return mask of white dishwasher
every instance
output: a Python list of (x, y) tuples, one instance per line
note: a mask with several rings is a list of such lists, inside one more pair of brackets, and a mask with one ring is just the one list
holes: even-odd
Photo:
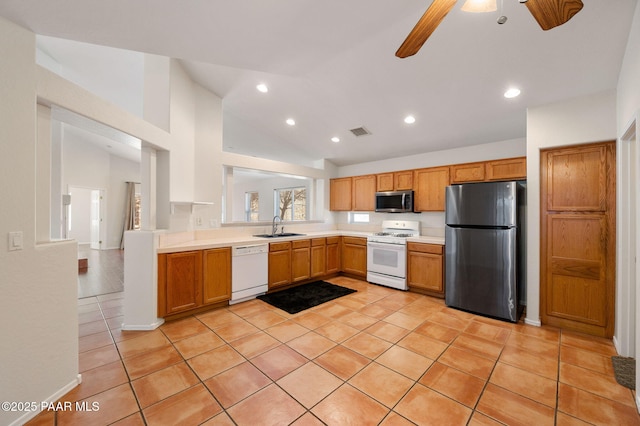
[(269, 248), (268, 244), (236, 246), (232, 247), (232, 296), (229, 304), (237, 303), (254, 298), (258, 295), (266, 293), (268, 289), (268, 254)]

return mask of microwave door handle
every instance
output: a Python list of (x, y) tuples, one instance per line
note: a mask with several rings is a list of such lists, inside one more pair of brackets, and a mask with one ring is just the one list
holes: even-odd
[(404, 210), (406, 210), (406, 205), (405, 201), (406, 193), (403, 193), (402, 196), (402, 200), (401, 202), (403, 211)]

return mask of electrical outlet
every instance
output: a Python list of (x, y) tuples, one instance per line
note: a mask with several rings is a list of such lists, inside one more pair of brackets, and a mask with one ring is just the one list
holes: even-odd
[(9, 232), (8, 237), (8, 250), (10, 251), (21, 250), (23, 249), (23, 234), (20, 230), (15, 232)]

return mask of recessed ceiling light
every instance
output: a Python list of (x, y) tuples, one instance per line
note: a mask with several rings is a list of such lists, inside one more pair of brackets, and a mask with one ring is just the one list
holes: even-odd
[(263, 93), (267, 93), (268, 92), (268, 88), (266, 84), (262, 83), (260, 85), (259, 83), (256, 87), (257, 90)]
[(294, 119), (290, 118), (289, 117), (286, 121), (286, 125), (287, 124), (290, 126), (294, 126), (296, 123)]
[(414, 116), (410, 115), (404, 118), (404, 122), (407, 124), (411, 124), (415, 123), (416, 120)]
[(336, 143), (340, 142), (340, 138), (338, 137), (332, 137), (331, 140), (332, 142)]
[(514, 98), (520, 95), (521, 91), (519, 89), (515, 88), (510, 88), (504, 93), (504, 97), (509, 99)]

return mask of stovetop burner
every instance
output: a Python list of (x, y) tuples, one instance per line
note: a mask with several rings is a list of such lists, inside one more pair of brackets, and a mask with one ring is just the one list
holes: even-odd
[(386, 242), (394, 244), (403, 244), (407, 237), (420, 236), (420, 222), (416, 221), (383, 221), (382, 225), (383, 229), (382, 231), (374, 233), (368, 237), (369, 241), (382, 242)]

